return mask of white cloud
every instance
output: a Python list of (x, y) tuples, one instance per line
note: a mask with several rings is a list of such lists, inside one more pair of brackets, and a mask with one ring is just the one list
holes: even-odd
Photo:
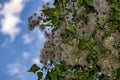
[(38, 41), (39, 40), (45, 40), (45, 37), (43, 33), (41, 32), (37, 32)]
[(16, 67), (14, 68), (9, 71), (11, 74), (12, 75), (18, 74), (20, 72), (19, 68)]
[(15, 37), (19, 34), (21, 29), (18, 27), (18, 23), (20, 23), (21, 22), (19, 14), (22, 12), (24, 5), (25, 1), (24, 3), (24, 0), (9, 0), (9, 2), (7, 2), (3, 5), (3, 9), (0, 11), (0, 15), (4, 17), (1, 19), (1, 24), (0, 25), (3, 27), (0, 28), (0, 32), (1, 32), (6, 35), (9, 35), (11, 39), (11, 41), (14, 41)]
[(28, 59), (30, 55), (28, 52), (24, 52), (23, 51), (22, 56), (24, 59)]
[(32, 60), (32, 64), (36, 64), (41, 68), (44, 66), (41, 62), (40, 64), (40, 58), (38, 57), (34, 57)]
[(23, 67), (23, 64), (20, 64), (19, 62), (15, 62), (17, 63), (8, 64), (7, 69), (7, 73), (12, 76), (20, 79), (21, 80), (26, 80), (27, 77), (26, 74), (23, 74), (27, 71), (24, 65)]
[(19, 68), (20, 64), (18, 63), (14, 64), (9, 64), (8, 67), (8, 73), (12, 76), (16, 75), (20, 73), (20, 69)]
[(35, 64), (40, 64), (40, 59), (37, 57), (36, 57), (32, 59), (32, 63)]
[(30, 44), (32, 42), (33, 38), (31, 38), (28, 34), (24, 34), (26, 35), (23, 35), (24, 44)]
[(2, 4), (0, 4), (0, 10), (2, 8)]
[(42, 0), (45, 2), (51, 2), (53, 0)]
[(40, 64), (39, 58), (38, 57), (34, 57), (36, 58), (33, 58), (32, 62), (36, 64)]

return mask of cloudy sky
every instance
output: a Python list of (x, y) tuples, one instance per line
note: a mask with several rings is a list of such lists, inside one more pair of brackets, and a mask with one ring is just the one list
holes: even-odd
[(28, 73), (27, 71), (31, 66), (34, 62), (35, 63), (41, 66), (41, 65), (38, 58), (39, 58), (40, 50), (45, 41), (44, 35), (43, 34), (39, 29), (35, 29), (34, 31), (29, 32), (27, 29), (27, 18), (34, 13), (34, 12), (39, 10), (44, 3), (52, 0), (0, 0), (0, 80), (35, 80), (37, 79), (36, 75), (32, 74), (33, 73)]

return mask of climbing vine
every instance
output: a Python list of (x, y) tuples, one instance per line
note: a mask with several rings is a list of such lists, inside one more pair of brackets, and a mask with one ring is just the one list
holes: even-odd
[[(47, 71), (46, 74), (45, 80), (119, 80), (120, 78), (120, 27), (119, 22), (120, 24), (120, 0), (54, 0), (53, 6), (50, 6), (50, 3), (46, 3), (40, 11), (40, 12), (36, 13), (28, 18), (29, 27), (29, 30), (33, 30), (35, 27), (39, 27), (42, 32), (43, 30), (45, 37), (46, 35), (47, 40), (40, 54), (40, 60), (44, 65), (45, 66), (41, 69), (35, 64), (33, 64), (29, 71), (30, 72), (36, 73), (38, 77), (38, 80), (43, 79), (43, 71)], [(49, 60), (49, 65), (48, 63)]]

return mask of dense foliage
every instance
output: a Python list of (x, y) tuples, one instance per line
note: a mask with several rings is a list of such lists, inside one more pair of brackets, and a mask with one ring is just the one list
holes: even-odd
[[(40, 13), (36, 13), (28, 19), (29, 23), (29, 29), (32, 30), (36, 27), (39, 27), (42, 32), (43, 30), (47, 39), (47, 40), (42, 50), (41, 51), (40, 60), (44, 65), (45, 66), (41, 69), (35, 64), (33, 65), (29, 71), (30, 72), (32, 72), (37, 73), (38, 79), (38, 80), (42, 78), (43, 74), (42, 71), (47, 70), (47, 74), (45, 78), (45, 80), (120, 80), (120, 0), (54, 0), (54, 6), (50, 8), (50, 3), (46, 3), (40, 11)], [(48, 61), (50, 61), (49, 65)]]

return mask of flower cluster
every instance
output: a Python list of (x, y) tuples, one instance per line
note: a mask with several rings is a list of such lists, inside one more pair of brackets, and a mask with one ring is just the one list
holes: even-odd
[[(101, 67), (101, 71), (103, 71), (103, 74), (106, 75), (111, 76), (112, 74), (112, 70), (118, 69), (119, 68), (118, 61), (118, 55), (120, 55), (120, 47), (118, 46), (120, 43), (120, 35), (119, 37), (120, 32), (118, 31), (112, 31), (110, 27), (110, 23), (108, 22), (110, 18), (110, 13), (111, 9), (107, 0), (93, 0), (93, 1), (92, 5), (88, 5), (91, 6), (92, 6), (92, 11), (89, 11), (88, 6), (82, 5), (76, 8), (75, 6), (76, 11), (74, 12), (72, 12), (74, 7), (71, 1), (63, 5), (59, 5), (56, 7), (60, 7), (60, 12), (61, 10), (64, 14), (68, 10), (70, 11), (69, 14), (62, 16), (64, 15), (61, 15), (55, 19), (56, 16), (54, 14), (53, 16), (49, 18), (49, 16), (45, 16), (44, 11), (40, 16), (35, 13), (34, 16), (29, 18), (29, 26), (30, 30), (34, 28), (35, 26), (39, 26), (42, 31), (44, 31), (45, 35), (47, 39), (46, 43), (44, 45), (43, 49), (42, 49), (40, 58), (42, 63), (45, 64), (46, 64), (48, 60), (51, 60), (55, 62), (55, 63), (59, 63), (61, 61), (67, 61), (65, 62), (69, 65), (78, 65), (82, 66), (85, 70), (89, 70), (87, 69), (92, 68), (92, 65), (96, 64)], [(58, 25), (51, 26), (52, 30), (51, 30), (50, 30), (47, 28), (46, 28), (44, 20), (49, 19), (51, 19), (50, 22), (52, 22), (52, 20), (51, 18), (53, 18), (53, 25), (55, 22), (55, 20), (59, 19)], [(46, 9), (50, 8), (49, 5), (49, 3), (48, 3), (42, 7), (44, 8), (42, 9)], [(104, 51), (105, 53), (104, 55), (108, 55), (107, 56), (103, 56), (100, 58), (99, 59), (98, 55), (103, 55), (103, 54)], [(89, 57), (88, 59), (88, 56), (94, 54), (96, 55)], [(97, 61), (93, 59), (97, 58)], [(55, 29), (57, 30), (53, 31), (51, 31), (54, 30)], [(112, 28), (113, 30), (115, 29), (113, 28)], [(91, 61), (86, 61), (89, 60)]]

